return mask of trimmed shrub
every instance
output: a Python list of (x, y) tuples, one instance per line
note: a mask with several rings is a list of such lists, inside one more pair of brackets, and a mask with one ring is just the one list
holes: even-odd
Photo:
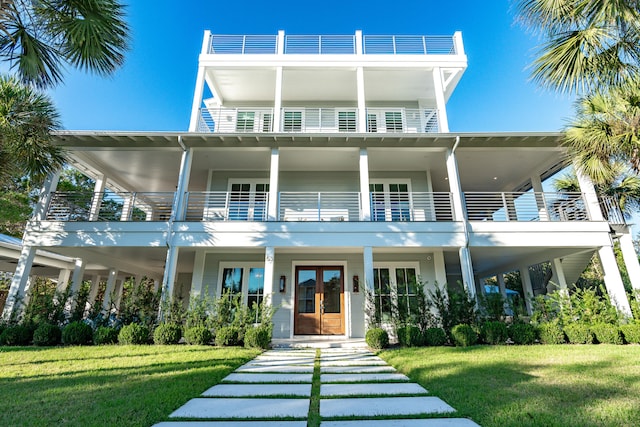
[(566, 341), (565, 334), (564, 332), (557, 322), (549, 322), (540, 324), (537, 328), (539, 337), (542, 344), (564, 344)]
[(271, 341), (271, 328), (266, 326), (261, 326), (257, 327), (252, 327), (248, 328), (245, 334), (244, 339), (244, 343), (245, 347), (251, 348), (255, 348), (268, 349), (270, 345)]
[(380, 328), (373, 328), (366, 331), (365, 341), (370, 348), (377, 350), (382, 349), (388, 347), (389, 343), (389, 338), (388, 334), (384, 329)]
[(619, 328), (617, 325), (609, 324), (596, 324), (591, 326), (591, 330), (594, 335), (598, 343), (607, 344), (613, 344), (620, 345), (624, 343), (623, 338)]
[(480, 330), (480, 334), (481, 340), (485, 343), (493, 345), (504, 344), (508, 338), (508, 334), (507, 327), (503, 322), (495, 321), (491, 321), (482, 323)]
[(640, 344), (640, 324), (628, 324), (620, 326), (621, 331), (624, 336), (624, 340), (628, 343)]
[(135, 323), (131, 323), (131, 324), (123, 326), (118, 335), (118, 340), (119, 344), (129, 345), (132, 344), (136, 345), (145, 344), (149, 344), (149, 339), (150, 333), (148, 328), (144, 325), (139, 324)]
[(194, 345), (209, 345), (213, 338), (211, 331), (207, 327), (203, 326), (193, 326), (185, 329), (184, 333), (184, 337), (187, 344)]
[(75, 321), (77, 322), (72, 322), (63, 328), (62, 333), (62, 343), (66, 345), (87, 345), (91, 344), (93, 336), (93, 332), (91, 327), (87, 324), (80, 321)]
[(536, 328), (532, 325), (527, 323), (515, 323), (510, 325), (508, 329), (509, 337), (515, 344), (522, 345), (528, 345), (533, 344), (536, 340), (537, 336), (537, 332)]
[(164, 345), (177, 344), (182, 336), (182, 326), (175, 323), (162, 323), (155, 328), (153, 335), (153, 339), (155, 344)]
[(61, 342), (62, 332), (58, 326), (47, 323), (43, 323), (38, 326), (34, 332), (33, 337), (33, 341), (34, 345), (39, 346), (53, 346), (57, 345)]
[(4, 330), (0, 336), (0, 345), (15, 346), (22, 346), (27, 345), (31, 342), (32, 336), (30, 329), (23, 325), (12, 325), (14, 326), (9, 326)]
[(588, 325), (584, 324), (576, 323), (565, 325), (564, 330), (570, 344), (592, 344), (594, 340), (593, 334), (590, 329)]
[(242, 343), (240, 341), (240, 336), (241, 330), (237, 327), (232, 325), (230, 326), (225, 326), (220, 328), (216, 331), (215, 342), (216, 346), (236, 346)]
[(465, 324), (460, 324), (453, 327), (451, 333), (452, 338), (455, 345), (464, 347), (469, 346), (475, 345), (478, 340), (478, 336), (476, 332), (472, 326)]
[(406, 347), (412, 347), (419, 346), (423, 344), (421, 331), (417, 326), (411, 325), (406, 325), (408, 326), (401, 327), (397, 329), (397, 334), (398, 340), (400, 345)]
[(93, 341), (95, 345), (103, 345), (116, 344), (118, 341), (119, 330), (115, 327), (111, 327), (99, 326), (94, 332), (93, 337)]
[(430, 346), (442, 346), (446, 344), (447, 340), (447, 335), (443, 328), (434, 327), (432, 328), (428, 328), (424, 331), (423, 336), (423, 341), (425, 345)]

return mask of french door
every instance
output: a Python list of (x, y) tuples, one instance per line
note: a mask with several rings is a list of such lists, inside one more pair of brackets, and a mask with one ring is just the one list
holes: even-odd
[(303, 335), (340, 335), (345, 333), (344, 310), (344, 288), (343, 267), (325, 266), (318, 267), (314, 266), (296, 266), (294, 334)]
[(379, 182), (370, 184), (372, 217), (372, 221), (411, 221), (411, 209), (410, 186), (408, 182)]
[(267, 212), (267, 199), (269, 188), (269, 183), (253, 182), (230, 182), (229, 188), (227, 208), (229, 220), (254, 221), (261, 221), (265, 220)]

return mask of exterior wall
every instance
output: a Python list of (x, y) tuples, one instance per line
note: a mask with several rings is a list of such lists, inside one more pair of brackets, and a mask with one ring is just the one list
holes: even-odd
[(279, 178), (279, 190), (284, 192), (307, 191), (315, 192), (319, 191), (332, 192), (359, 192), (359, 176), (358, 172), (281, 172)]

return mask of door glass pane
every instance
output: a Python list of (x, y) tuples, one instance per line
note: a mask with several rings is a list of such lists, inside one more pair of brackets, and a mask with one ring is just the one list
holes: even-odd
[(410, 221), (410, 202), (407, 184), (389, 184), (389, 193), (391, 216), (392, 221)]
[(324, 313), (341, 313), (340, 306), (341, 282), (341, 270), (323, 270), (323, 295)]
[(223, 272), (222, 285), (222, 292), (223, 294), (227, 292), (231, 294), (231, 295), (239, 293), (242, 291), (242, 282), (243, 268), (224, 268)]
[(264, 282), (264, 268), (249, 268), (248, 289), (248, 306), (251, 310), (253, 307), (253, 303), (260, 304), (263, 298)]
[(385, 221), (385, 202), (384, 185), (381, 183), (377, 183), (375, 184), (370, 184), (371, 198), (371, 205), (372, 213), (371, 217), (373, 221)]
[(248, 183), (241, 184), (231, 184), (231, 192), (229, 196), (229, 215), (228, 213), (229, 220), (247, 220), (249, 208), (251, 192), (250, 189), (251, 185)]
[(296, 293), (298, 300), (298, 313), (315, 313), (315, 303), (316, 281), (316, 269), (312, 270), (298, 270), (297, 284), (298, 288)]
[(254, 204), (254, 211), (253, 220), (256, 221), (266, 220), (267, 208), (267, 197), (269, 190), (269, 184), (263, 183), (257, 183), (256, 186)]
[(379, 269), (374, 269), (374, 283), (375, 301), (376, 309), (382, 321), (389, 321), (391, 318), (391, 294), (390, 279), (390, 273), (388, 268), (383, 268)]

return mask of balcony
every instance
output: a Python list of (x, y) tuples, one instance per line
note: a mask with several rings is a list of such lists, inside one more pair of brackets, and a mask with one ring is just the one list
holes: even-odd
[[(362, 39), (362, 54), (369, 55), (457, 55), (457, 50), (455, 36), (422, 36), (400, 35), (364, 35)], [(282, 49), (282, 54), (327, 55), (353, 55), (358, 53), (357, 35), (286, 35), (283, 40)], [(211, 34), (209, 40), (207, 53), (218, 55), (231, 54), (244, 55), (278, 54), (278, 35), (215, 35)]]
[[(360, 129), (357, 108), (291, 108), (287, 107), (281, 109), (280, 131), (287, 133), (337, 133), (356, 132)], [(241, 108), (201, 108), (197, 131), (203, 133), (267, 133), (276, 131), (273, 122), (273, 109), (260, 107), (245, 107)], [(389, 108), (367, 108), (366, 113), (367, 120), (365, 132), (370, 133), (439, 133), (439, 126), (437, 109)]]
[(106, 192), (54, 192), (51, 196), (51, 200), (45, 218), (51, 221), (164, 221), (170, 219), (174, 198), (174, 193), (170, 192), (161, 193), (143, 192), (126, 193)]

